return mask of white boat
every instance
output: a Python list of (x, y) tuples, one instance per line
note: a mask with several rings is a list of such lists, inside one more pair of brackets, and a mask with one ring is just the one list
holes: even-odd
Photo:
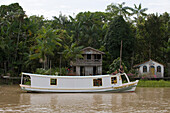
[[(22, 90), (24, 90), (28, 92), (134, 92), (136, 88), (137, 84), (139, 80), (133, 81), (135, 82), (130, 82), (128, 77), (125, 73), (121, 74), (119, 73), (115, 75), (106, 75), (88, 76), (61, 76), (49, 75), (45, 75), (26, 73), (22, 73), (20, 86)], [(25, 79), (30, 80), (29, 85), (25, 85)], [(126, 77), (127, 83), (123, 83), (122, 81), (123, 75), (125, 79)], [(28, 77), (29, 75), (29, 78), (25, 78), (26, 76)]]

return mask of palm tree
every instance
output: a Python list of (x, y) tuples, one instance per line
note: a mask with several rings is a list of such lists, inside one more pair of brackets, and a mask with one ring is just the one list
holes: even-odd
[(78, 58), (82, 58), (82, 55), (81, 51), (83, 47), (84, 46), (77, 46), (77, 43), (73, 43), (70, 45), (66, 45), (64, 46), (65, 50), (63, 52), (65, 58), (66, 58), (68, 62), (75, 61), (77, 57)]
[(82, 26), (82, 22), (81, 21), (77, 21), (77, 19), (75, 19), (70, 16), (69, 16), (72, 24), (71, 28), (71, 32), (73, 35), (73, 41), (74, 41), (78, 44), (79, 44), (79, 40), (81, 36)]
[[(140, 17), (140, 16), (146, 16), (148, 15), (144, 12), (148, 10), (148, 8), (143, 8), (142, 10), (141, 2), (137, 8), (136, 4), (134, 4), (134, 8), (135, 6), (134, 10), (133, 8), (130, 8), (128, 9), (132, 11), (131, 15), (137, 14), (135, 15), (137, 15), (137, 19), (135, 16), (134, 19), (135, 17), (135, 21), (137, 24)], [(132, 55), (131, 68), (132, 68), (134, 60), (134, 56), (135, 52), (133, 51)], [(136, 29), (135, 34), (136, 40), (137, 38), (137, 31)], [(140, 18), (142, 19), (143, 17)]]
[(134, 9), (132, 8), (128, 8), (132, 11), (131, 15), (132, 15), (136, 14), (137, 16), (137, 20), (142, 14), (142, 16), (146, 16), (148, 15), (144, 12), (148, 10), (148, 8), (143, 8), (142, 10), (141, 4), (141, 2), (137, 8), (136, 4), (134, 4), (135, 8)]
[(72, 66), (73, 62), (75, 62), (77, 58), (83, 58), (81, 50), (82, 50), (83, 46), (78, 46), (76, 42), (73, 43), (73, 39), (69, 42), (71, 42), (71, 44), (67, 43), (69, 44), (64, 46), (65, 50), (63, 52), (64, 57), (66, 60), (68, 64), (68, 65)]
[(57, 31), (49, 27), (47, 27), (47, 28), (43, 26), (40, 30), (39, 29), (38, 36), (36, 38), (36, 42), (37, 44), (31, 48), (34, 52), (35, 53), (30, 55), (30, 59), (36, 59), (38, 58), (42, 60), (44, 64), (44, 70), (47, 66), (47, 61), (48, 57), (46, 56), (52, 55), (52, 56), (54, 55), (53, 51), (55, 50), (56, 46), (61, 46), (60, 41), (61, 43), (61, 39), (59, 38), (58, 37), (56, 34)]
[(130, 15), (130, 12), (126, 11), (131, 8), (127, 6), (124, 7), (125, 3), (125, 2), (120, 3), (122, 4), (118, 4), (118, 6), (112, 3), (111, 5), (108, 5), (106, 11), (107, 11), (115, 15), (121, 15), (127, 19), (127, 15)]

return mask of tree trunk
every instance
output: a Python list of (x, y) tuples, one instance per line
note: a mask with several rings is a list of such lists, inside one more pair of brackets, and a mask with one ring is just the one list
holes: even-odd
[(151, 58), (151, 43), (149, 43), (149, 61)]
[(134, 51), (133, 49), (132, 56), (131, 65), (131, 69), (132, 69), (134, 62)]
[(44, 71), (46, 68), (46, 57), (44, 53)]
[(61, 53), (60, 55), (60, 76), (61, 74)]
[(51, 74), (51, 59), (50, 61), (50, 76)]
[(121, 39), (121, 43), (120, 52), (120, 68), (121, 68), (122, 56), (122, 41)]
[(18, 53), (17, 49), (18, 50), (19, 38), (21, 26), (21, 21), (20, 21), (18, 34), (17, 39), (17, 44), (15, 56), (15, 61), (17, 57), (17, 51)]
[(5, 61), (4, 63), (4, 73), (6, 73), (7, 72), (6, 63)]

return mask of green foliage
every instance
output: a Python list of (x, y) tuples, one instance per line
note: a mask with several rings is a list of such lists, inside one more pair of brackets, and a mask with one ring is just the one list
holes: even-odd
[(31, 85), (31, 81), (28, 81), (23, 84), (25, 85)]
[[(116, 69), (118, 73), (119, 72), (120, 66), (120, 58), (118, 57), (117, 59), (113, 60), (113, 61), (109, 67), (109, 71), (106, 73), (112, 73), (116, 71)], [(127, 72), (127, 68), (123, 62), (121, 62), (122, 67), (123, 65), (124, 72)]]
[(138, 83), (137, 87), (170, 87), (170, 81), (158, 80), (160, 81), (152, 80), (140, 80)]
[(130, 7), (126, 6), (124, 8), (125, 2), (120, 3), (122, 4), (117, 4), (111, 3), (113, 4), (108, 5), (106, 11), (110, 13), (112, 13), (110, 14), (114, 16), (121, 15), (127, 19), (127, 14), (129, 17), (130, 14), (131, 13), (126, 10), (132, 9)]
[(42, 59), (44, 63), (44, 70), (47, 66), (47, 63), (46, 63), (48, 59), (48, 56), (54, 56), (54, 51), (56, 48), (56, 46), (61, 46), (60, 42), (63, 41), (59, 38), (58, 38), (59, 36), (55, 34), (57, 34), (57, 30), (52, 29), (49, 25), (47, 28), (43, 26), (42, 27), (38, 32), (38, 36), (36, 38), (36, 44), (34, 47), (33, 45), (31, 49), (33, 52), (34, 53), (30, 55), (30, 59), (32, 60), (35, 59), (39, 58), (37, 59)]
[[(107, 7), (106, 12), (82, 12), (78, 13), (75, 17), (67, 16), (61, 14), (58, 16), (54, 16), (52, 20), (47, 20), (42, 16), (37, 16), (35, 15), (28, 17), (22, 7), (18, 3), (14, 3), (9, 5), (1, 5), (0, 8), (0, 74), (6, 75), (10, 73), (11, 76), (18, 76), (22, 72), (34, 72), (48, 74), (55, 74), (56, 71), (61, 75), (66, 75), (67, 73), (65, 67), (69, 65), (70, 61), (74, 61), (76, 57), (77, 58), (81, 57), (81, 51), (82, 47), (86, 47), (90, 46), (105, 52), (105, 55), (103, 55), (103, 73), (106, 73), (108, 71), (112, 72), (116, 69), (118, 69), (116, 63), (112, 61), (118, 58), (120, 54), (120, 43), (123, 39), (123, 44), (122, 59), (129, 70), (134, 64), (140, 63), (147, 60), (151, 58), (155, 60), (164, 64), (167, 66), (167, 64), (170, 60), (169, 53), (170, 55), (170, 42), (169, 35), (170, 31), (169, 12), (165, 12), (164, 14), (150, 14), (146, 15), (145, 10), (146, 12), (147, 8), (142, 8), (140, 3), (139, 6), (135, 5), (133, 9), (127, 6), (126, 7), (124, 2), (120, 4), (112, 4)], [(136, 14), (137, 18), (134, 20), (130, 20), (130, 10), (132, 15)], [(61, 74), (59, 73), (60, 57), (61, 56), (62, 60), (61, 67)], [(165, 72), (166, 76), (168, 71), (166, 67)], [(65, 54), (59, 56), (59, 52)], [(47, 70), (40, 69), (36, 69), (41, 67)], [(51, 66), (52, 70), (48, 71)], [(135, 20), (135, 24), (131, 23)]]
[(69, 61), (75, 61), (77, 57), (78, 58), (82, 58), (82, 57), (81, 53), (82, 55), (81, 51), (83, 47), (84, 46), (78, 46), (78, 48), (76, 43), (72, 43), (70, 46), (66, 45), (65, 46), (65, 50), (63, 52), (65, 58)]
[(130, 25), (126, 22), (125, 21), (122, 16), (118, 16), (114, 18), (113, 21), (110, 22), (109, 25), (107, 32), (105, 36), (104, 43), (105, 46), (107, 51), (111, 54), (112, 60), (117, 58), (118, 56), (119, 58), (120, 53), (121, 39), (123, 42), (123, 52), (122, 50), (123, 55), (122, 55), (124, 60), (126, 61), (130, 61), (130, 57), (132, 56), (132, 52), (134, 47), (134, 38), (132, 32), (131, 28), (130, 30)]
[(148, 10), (148, 8), (143, 8), (142, 10), (141, 4), (141, 2), (137, 8), (136, 4), (134, 4), (135, 9), (134, 7), (134, 9), (132, 8), (129, 9), (133, 12), (132, 13), (131, 15), (132, 15), (136, 14), (138, 19), (140, 15), (145, 16), (146, 16), (148, 15), (144, 12)]
[(49, 75), (53, 75), (66, 76), (67, 72), (68, 73), (66, 68), (64, 67), (61, 68), (61, 72), (60, 74), (60, 69), (58, 68), (46, 69), (46, 70), (42, 68), (37, 68), (35, 72), (36, 74)]

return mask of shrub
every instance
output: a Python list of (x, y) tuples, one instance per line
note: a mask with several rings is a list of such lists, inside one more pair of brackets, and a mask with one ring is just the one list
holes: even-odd
[[(116, 69), (119, 73), (118, 69), (119, 71), (120, 66), (120, 57), (116, 58), (118, 59), (115, 59), (109, 67), (109, 71), (106, 73), (112, 73), (116, 71)], [(127, 68), (123, 62), (121, 64), (123, 66), (124, 72), (127, 72)]]
[(170, 87), (170, 81), (158, 80), (160, 81), (152, 80), (140, 80), (137, 86), (140, 87)]
[(61, 69), (61, 73), (60, 74), (60, 69), (58, 68), (54, 68), (46, 70), (42, 68), (37, 68), (35, 72), (37, 74), (50, 75), (59, 75), (63, 76), (66, 75), (67, 71), (66, 68), (62, 67)]

